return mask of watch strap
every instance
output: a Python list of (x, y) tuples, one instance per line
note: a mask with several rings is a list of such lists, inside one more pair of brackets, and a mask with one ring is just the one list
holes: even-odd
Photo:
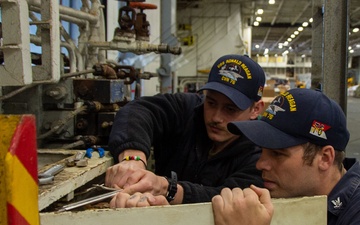
[(172, 171), (171, 172), (171, 178), (165, 177), (167, 180), (169, 184), (168, 187), (166, 198), (169, 203), (174, 200), (175, 196), (177, 192), (177, 176), (176, 172)]

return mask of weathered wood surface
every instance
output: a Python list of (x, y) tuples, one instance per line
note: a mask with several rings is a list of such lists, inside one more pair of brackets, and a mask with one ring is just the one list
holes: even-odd
[[(210, 203), (200, 203), (198, 204), (188, 204), (172, 206), (162, 206), (139, 208), (115, 209), (100, 209), (75, 212), (51, 213), (41, 213), (40, 216), (41, 225), (58, 225), (62, 224), (83, 225), (111, 225), (115, 224), (132, 225), (190, 225), (194, 224), (199, 225), (209, 225), (214, 224), (212, 208)], [(273, 199), (275, 210), (274, 216), (271, 225), (301, 225), (305, 224), (318, 225), (327, 225), (327, 209), (326, 196), (309, 197), (288, 199)]]
[[(94, 151), (91, 158), (88, 161), (88, 165), (85, 167), (65, 167), (65, 169), (55, 176), (54, 183), (50, 184), (43, 185), (39, 185), (39, 209), (40, 211), (61, 198), (69, 194), (71, 195), (74, 190), (82, 186), (95, 178), (100, 176), (105, 173), (107, 168), (113, 164), (113, 159), (109, 152), (106, 151), (104, 157), (100, 158), (98, 152)], [(56, 164), (65, 164), (66, 160), (66, 157), (71, 157), (79, 151), (85, 151), (83, 150), (70, 150), (48, 149), (39, 149), (38, 154), (57, 154), (56, 158), (60, 154), (64, 154), (64, 159), (45, 166), (39, 169), (39, 172), (42, 172), (47, 169)]]

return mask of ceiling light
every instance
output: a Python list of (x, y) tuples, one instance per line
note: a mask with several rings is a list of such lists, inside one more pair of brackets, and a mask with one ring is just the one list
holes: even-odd
[(283, 44), (279, 44), (278, 47), (280, 49), (284, 48), (283, 47)]
[(359, 28), (354, 28), (352, 31), (355, 33), (357, 33), (359, 30)]
[(308, 26), (308, 22), (304, 22), (302, 25), (303, 27), (307, 27)]
[(295, 34), (293, 34), (289, 37), (294, 38), (295, 38)]
[(304, 54), (300, 56), (303, 58), (305, 58), (305, 54)]
[(267, 55), (269, 51), (269, 49), (267, 48), (265, 48), (264, 53), (264, 55)]
[(354, 50), (353, 49), (348, 52), (353, 53), (354, 53)]
[(283, 45), (285, 46), (289, 46), (287, 45), (289, 44), (286, 40)]
[(287, 50), (285, 51), (281, 54), (286, 55), (290, 52)]
[(257, 48), (259, 48), (261, 47), (257, 44), (256, 43), (255, 48), (259, 49)]
[(360, 44), (358, 44), (357, 43), (356, 48), (360, 48)]
[(260, 22), (262, 19), (261, 17), (256, 17), (256, 21)]
[(287, 41), (290, 42), (293, 40), (290, 38), (288, 38)]
[(310, 18), (309, 21), (311, 24), (313, 22), (313, 18)]
[(253, 25), (255, 26), (259, 26), (259, 22), (257, 21), (255, 21)]
[(303, 31), (304, 28), (303, 27), (299, 27), (298, 30), (299, 31)]
[(278, 55), (276, 54), (273, 56), (278, 57)]
[(353, 48), (350, 46), (349, 45), (348, 50), (351, 50)]
[(263, 13), (263, 9), (258, 9), (257, 12), (257, 14), (262, 15)]
[(275, 0), (269, 0), (269, 4), (275, 4)]
[(299, 31), (294, 31), (294, 34), (297, 35), (299, 34)]

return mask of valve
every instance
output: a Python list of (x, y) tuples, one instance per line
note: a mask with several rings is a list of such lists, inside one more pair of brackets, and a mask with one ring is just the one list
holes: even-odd
[(136, 2), (130, 2), (129, 6), (140, 10), (141, 11), (136, 14), (135, 28), (136, 36), (136, 40), (147, 41), (149, 41), (150, 31), (150, 25), (149, 21), (147, 21), (146, 15), (144, 12), (145, 9), (157, 9), (157, 6), (153, 4), (148, 3)]

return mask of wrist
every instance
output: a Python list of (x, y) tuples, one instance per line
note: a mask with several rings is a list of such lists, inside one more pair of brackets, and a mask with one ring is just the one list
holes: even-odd
[(168, 186), (166, 195), (165, 196), (167, 200), (169, 203), (175, 199), (175, 196), (177, 192), (177, 176), (176, 172), (172, 171), (171, 172), (171, 178), (165, 177), (166, 178), (168, 182)]
[(142, 162), (142, 163), (145, 167), (146, 170), (147, 166), (147, 165), (145, 161), (139, 156), (129, 155), (131, 156), (124, 156), (124, 157), (121, 161), (121, 162), (126, 161), (137, 161)]
[(146, 160), (147, 158), (144, 152), (140, 150), (130, 149), (125, 149), (127, 150), (123, 150), (118, 156), (118, 159), (120, 163), (124, 157), (127, 156), (140, 156), (140, 158), (144, 160), (146, 162), (147, 162)]

